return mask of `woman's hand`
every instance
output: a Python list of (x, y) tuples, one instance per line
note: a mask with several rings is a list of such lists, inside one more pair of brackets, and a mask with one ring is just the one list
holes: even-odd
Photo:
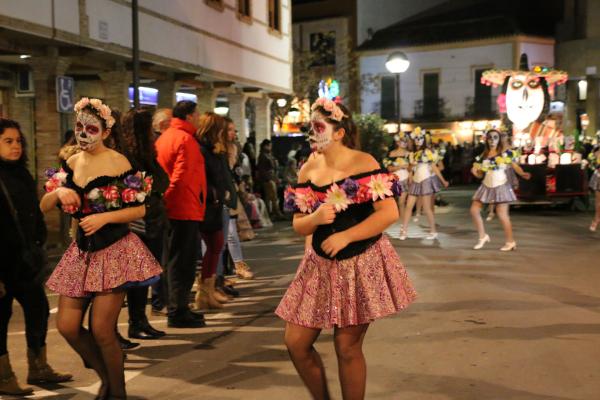
[(109, 222), (106, 213), (100, 213), (98, 214), (93, 214), (88, 216), (84, 218), (79, 222), (79, 226), (84, 230), (86, 236), (90, 236), (97, 232), (100, 229)]
[(330, 236), (322, 243), (321, 247), (325, 253), (331, 257), (335, 257), (340, 251), (347, 247), (350, 242), (349, 238), (344, 232), (340, 232)]
[(68, 188), (61, 187), (61, 188), (56, 189), (56, 195), (59, 201), (62, 206), (72, 206), (78, 208), (81, 204), (80, 198), (77, 193), (73, 190)]
[(442, 178), (442, 183), (444, 187), (444, 188), (448, 188), (449, 186), (449, 182), (447, 180), (443, 179)]
[(0, 282), (0, 299), (4, 297), (6, 294), (7, 293), (6, 290), (4, 283), (1, 280)]
[(319, 206), (319, 207), (312, 215), (314, 219), (314, 223), (317, 225), (327, 225), (333, 223), (335, 216), (335, 210), (333, 205), (324, 203)]
[(532, 173), (527, 172), (523, 172), (521, 175), (522, 178), (526, 180), (530, 180), (532, 175), (530, 174)]

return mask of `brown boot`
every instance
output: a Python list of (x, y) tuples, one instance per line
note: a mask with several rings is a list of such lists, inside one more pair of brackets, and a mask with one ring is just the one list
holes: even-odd
[(197, 277), (198, 282), (197, 283), (198, 289), (195, 296), (195, 301), (190, 307), (195, 310), (217, 309), (221, 309), (224, 307), (214, 296), (214, 277), (203, 280), (199, 277)]
[(72, 374), (62, 374), (57, 372), (52, 369), (47, 362), (47, 354), (45, 346), (40, 349), (40, 353), (36, 356), (34, 352), (29, 348), (27, 354), (29, 365), (29, 370), (27, 382), (29, 384), (52, 383), (58, 383), (67, 382), (72, 380)]
[(21, 387), (19, 384), (10, 364), (8, 354), (4, 354), (6, 355), (0, 356), (0, 394), (5, 394), (10, 395), (21, 396), (28, 395), (33, 393), (33, 388), (29, 387)]
[(218, 302), (223, 303), (227, 303), (230, 301), (229, 297), (217, 289), (215, 284), (216, 280), (216, 276), (210, 277), (207, 283), (209, 291), (213, 298), (215, 298)]
[(250, 280), (254, 279), (254, 274), (250, 269), (250, 268), (244, 261), (240, 261), (235, 263), (235, 271), (237, 276), (242, 279), (246, 280)]

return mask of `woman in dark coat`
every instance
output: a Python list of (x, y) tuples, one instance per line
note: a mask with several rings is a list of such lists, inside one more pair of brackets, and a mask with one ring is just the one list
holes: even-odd
[(10, 365), (7, 347), (7, 338), (8, 326), (12, 313), (13, 300), (17, 300), (22, 307), (25, 317), (26, 337), (28, 352), (29, 372), (27, 382), (32, 384), (65, 382), (71, 380), (72, 375), (56, 373), (46, 362), (46, 338), (48, 326), (49, 308), (43, 285), (43, 274), (45, 267), (41, 257), (33, 257), (34, 254), (41, 254), (46, 238), (46, 228), (43, 216), (38, 205), (35, 182), (27, 168), (27, 160), (24, 137), (17, 122), (12, 120), (0, 118), (0, 254), (2, 254), (2, 265), (0, 269), (0, 394), (25, 395), (32, 393), (34, 389), (19, 385)]

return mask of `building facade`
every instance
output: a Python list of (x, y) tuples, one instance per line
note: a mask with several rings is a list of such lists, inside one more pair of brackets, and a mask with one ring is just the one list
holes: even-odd
[[(172, 107), (178, 97), (196, 99), (201, 111), (213, 110), (218, 102), (236, 123), (245, 138), (254, 130), (257, 141), (270, 137), (272, 126), (270, 110), (273, 97), (292, 92), (291, 0), (210, 0), (184, 1), (139, 0), (139, 41), (141, 68), (142, 103), (153, 107)], [(20, 0), (4, 0), (0, 9), (0, 115), (20, 121), (31, 147), (32, 170), (41, 182), (45, 168), (55, 166), (64, 131), (73, 126), (73, 114), (57, 112), (57, 77), (67, 76), (74, 79), (74, 101), (83, 96), (100, 98), (113, 107), (125, 112), (131, 105), (129, 92), (132, 80), (131, 61), (132, 46), (131, 3), (125, 0), (56, 0), (52, 1)], [(50, 224), (57, 223), (58, 217), (50, 217)]]
[[(488, 69), (509, 69), (518, 68), (520, 55), (524, 53), (528, 55), (530, 66), (555, 66), (554, 53), (553, 23), (548, 22), (547, 26), (527, 26), (527, 21), (511, 14), (504, 6), (496, 7), (460, 7), (459, 2), (451, 2), (416, 15), (375, 33), (372, 38), (359, 47), (360, 59), (360, 73), (363, 81), (371, 81), (372, 85), (364, 88), (361, 94), (361, 113), (377, 113), (388, 121), (418, 124), (456, 142), (469, 141), (486, 128), (499, 124), (496, 100), (501, 89), (481, 85), (480, 80), (482, 72)], [(410, 62), (408, 70), (400, 75), (398, 79), (386, 69), (385, 64), (388, 56), (397, 50), (406, 54)], [(399, 89), (399, 99), (395, 96)]]

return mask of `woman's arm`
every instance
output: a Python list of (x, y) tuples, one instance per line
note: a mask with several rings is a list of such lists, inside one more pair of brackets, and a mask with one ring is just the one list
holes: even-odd
[(48, 212), (54, 208), (59, 204), (66, 206), (71, 206), (80, 207), (80, 198), (74, 190), (64, 187), (60, 187), (53, 191), (45, 194), (42, 198), (40, 202), (40, 208), (43, 213)]
[(128, 223), (135, 220), (143, 218), (147, 208), (143, 205), (130, 207), (115, 211), (93, 214), (83, 218), (79, 223), (79, 225), (84, 231), (86, 236), (92, 235), (105, 225), (110, 224)]
[(512, 164), (512, 166), (516, 173), (523, 178), (527, 180), (528, 180), (531, 178), (531, 174), (529, 172), (525, 172), (520, 165), (513, 161)]
[(397, 204), (393, 198), (387, 198), (387, 199), (374, 203), (375, 212), (360, 223), (342, 232), (332, 235), (323, 242), (321, 247), (329, 256), (334, 257), (340, 251), (346, 247), (351, 243), (370, 238), (380, 234), (391, 225), (398, 220), (399, 214)]
[(444, 186), (448, 188), (449, 184), (445, 179), (441, 173), (439, 169), (436, 164), (432, 163), (431, 166), (433, 171), (438, 177), (441, 181)]

